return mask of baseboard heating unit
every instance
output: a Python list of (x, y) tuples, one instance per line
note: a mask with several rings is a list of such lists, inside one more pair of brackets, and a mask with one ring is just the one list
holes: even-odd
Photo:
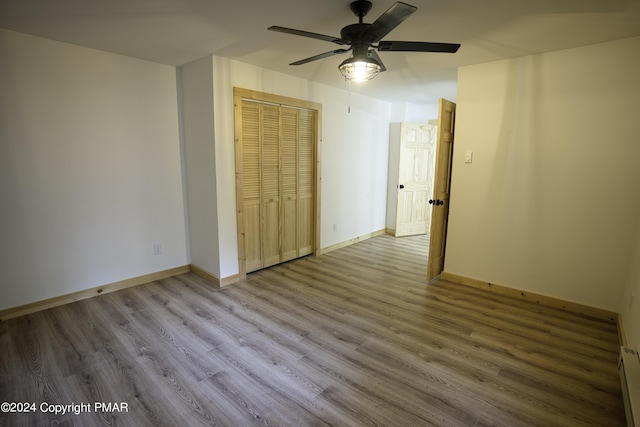
[(626, 416), (628, 427), (640, 427), (640, 357), (637, 350), (626, 347), (621, 347), (619, 363), (619, 372), (620, 376)]

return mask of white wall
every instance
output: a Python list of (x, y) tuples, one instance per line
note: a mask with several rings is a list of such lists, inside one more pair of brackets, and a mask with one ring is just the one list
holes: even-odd
[[(216, 172), (218, 184), (218, 208), (220, 236), (221, 278), (238, 273), (235, 197), (234, 131), (233, 120), (233, 86), (301, 99), (322, 104), (322, 131), (321, 154), (322, 158), (321, 211), (321, 247), (326, 247), (385, 228), (386, 190), (390, 104), (367, 97), (351, 94), (351, 108), (349, 113), (349, 97), (348, 92), (255, 67), (239, 62), (213, 56), (214, 74), (214, 97), (216, 156)], [(333, 223), (338, 228), (333, 232)]]
[[(640, 56), (629, 52), (640, 52), (640, 37), (558, 52), (459, 68), (459, 73), (451, 205), (445, 267), (447, 272), (614, 311), (622, 310), (621, 299), (636, 261), (632, 259), (640, 216), (640, 149), (637, 120), (640, 115)], [(474, 150), (473, 164), (464, 164), (463, 157), (466, 150)]]
[[(438, 116), (438, 104), (418, 105), (405, 102), (395, 102), (391, 104), (391, 122), (427, 123), (431, 120), (437, 120)], [(451, 99), (450, 101), (455, 101), (455, 99)]]
[[(0, 29), (0, 201), (0, 310), (186, 264), (185, 229), (179, 143), (175, 68), (75, 46)], [(163, 255), (154, 256), (153, 243), (163, 244)]]
[(190, 262), (200, 268), (219, 278), (220, 274), (220, 263), (218, 221), (216, 164), (214, 126), (212, 57), (207, 57), (180, 67), (182, 115), (182, 127), (185, 162), (185, 173), (187, 184), (187, 198), (189, 230)]

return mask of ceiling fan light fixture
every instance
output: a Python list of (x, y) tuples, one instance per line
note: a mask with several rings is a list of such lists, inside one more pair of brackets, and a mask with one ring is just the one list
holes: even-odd
[(352, 57), (347, 59), (340, 64), (339, 69), (347, 81), (361, 82), (370, 80), (377, 76), (382, 71), (382, 66), (374, 59), (370, 57), (360, 58)]
[(382, 39), (418, 9), (402, 1), (397, 1), (372, 23), (364, 23), (363, 18), (373, 8), (370, 0), (353, 0), (350, 6), (351, 11), (358, 17), (358, 23), (348, 25), (342, 28), (338, 37), (284, 27), (270, 26), (268, 30), (330, 42), (331, 42), (345, 47), (333, 50), (296, 61), (290, 64), (296, 66), (352, 51), (352, 56), (340, 64), (338, 68), (347, 81), (365, 81), (370, 80), (386, 69), (376, 51), (415, 52), (432, 52), (455, 53), (460, 48), (460, 44), (408, 41), (386, 41)]

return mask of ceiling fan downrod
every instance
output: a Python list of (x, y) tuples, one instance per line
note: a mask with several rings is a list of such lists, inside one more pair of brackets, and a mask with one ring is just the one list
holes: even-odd
[(361, 24), (363, 23), (363, 19), (372, 8), (372, 3), (367, 0), (356, 0), (351, 3), (350, 6), (351, 11), (359, 18), (359, 23)]

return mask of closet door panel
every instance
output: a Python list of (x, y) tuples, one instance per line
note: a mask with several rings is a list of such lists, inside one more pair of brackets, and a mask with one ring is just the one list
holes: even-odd
[(262, 268), (261, 218), (260, 207), (261, 180), (260, 149), (261, 128), (260, 123), (260, 107), (258, 103), (242, 102), (242, 154), (243, 188), (243, 209), (245, 233), (245, 259), (247, 273)]
[(298, 257), (298, 223), (297, 219), (298, 215), (297, 197), (298, 183), (298, 110), (293, 108), (281, 107), (281, 170), (282, 190), (281, 194), (282, 206), (282, 236), (282, 249), (281, 260), (284, 261), (290, 260)]
[(250, 272), (258, 270), (263, 267), (262, 258), (261, 228), (260, 211), (260, 205), (259, 200), (245, 202), (244, 206), (245, 226), (245, 245), (246, 271)]
[(261, 118), (262, 139), (261, 144), (261, 179), (262, 237), (262, 248), (263, 268), (280, 262), (280, 150), (280, 107), (264, 104), (260, 106), (262, 111)]
[(275, 202), (263, 203), (262, 212), (263, 210), (262, 235), (262, 253), (263, 263), (262, 267), (268, 267), (276, 264), (280, 262), (280, 254), (279, 223), (280, 211), (279, 203)]
[(316, 124), (316, 113), (308, 110), (299, 110), (298, 115), (298, 186), (297, 190), (298, 224), (298, 256), (303, 256), (313, 253), (314, 235), (314, 164), (315, 160), (314, 155)]
[(243, 167), (237, 181), (243, 185), (237, 199), (242, 201), (238, 217), (243, 226), (240, 234), (243, 271), (247, 273), (313, 253), (315, 230), (315, 157), (317, 125), (317, 111), (302, 108), (243, 99), (238, 103), (241, 107), (240, 138), (236, 140), (236, 162)]
[(298, 203), (298, 220), (300, 233), (298, 234), (299, 250), (299, 256), (304, 256), (313, 253), (313, 235), (312, 231), (313, 217), (313, 203), (311, 197), (306, 197)]

